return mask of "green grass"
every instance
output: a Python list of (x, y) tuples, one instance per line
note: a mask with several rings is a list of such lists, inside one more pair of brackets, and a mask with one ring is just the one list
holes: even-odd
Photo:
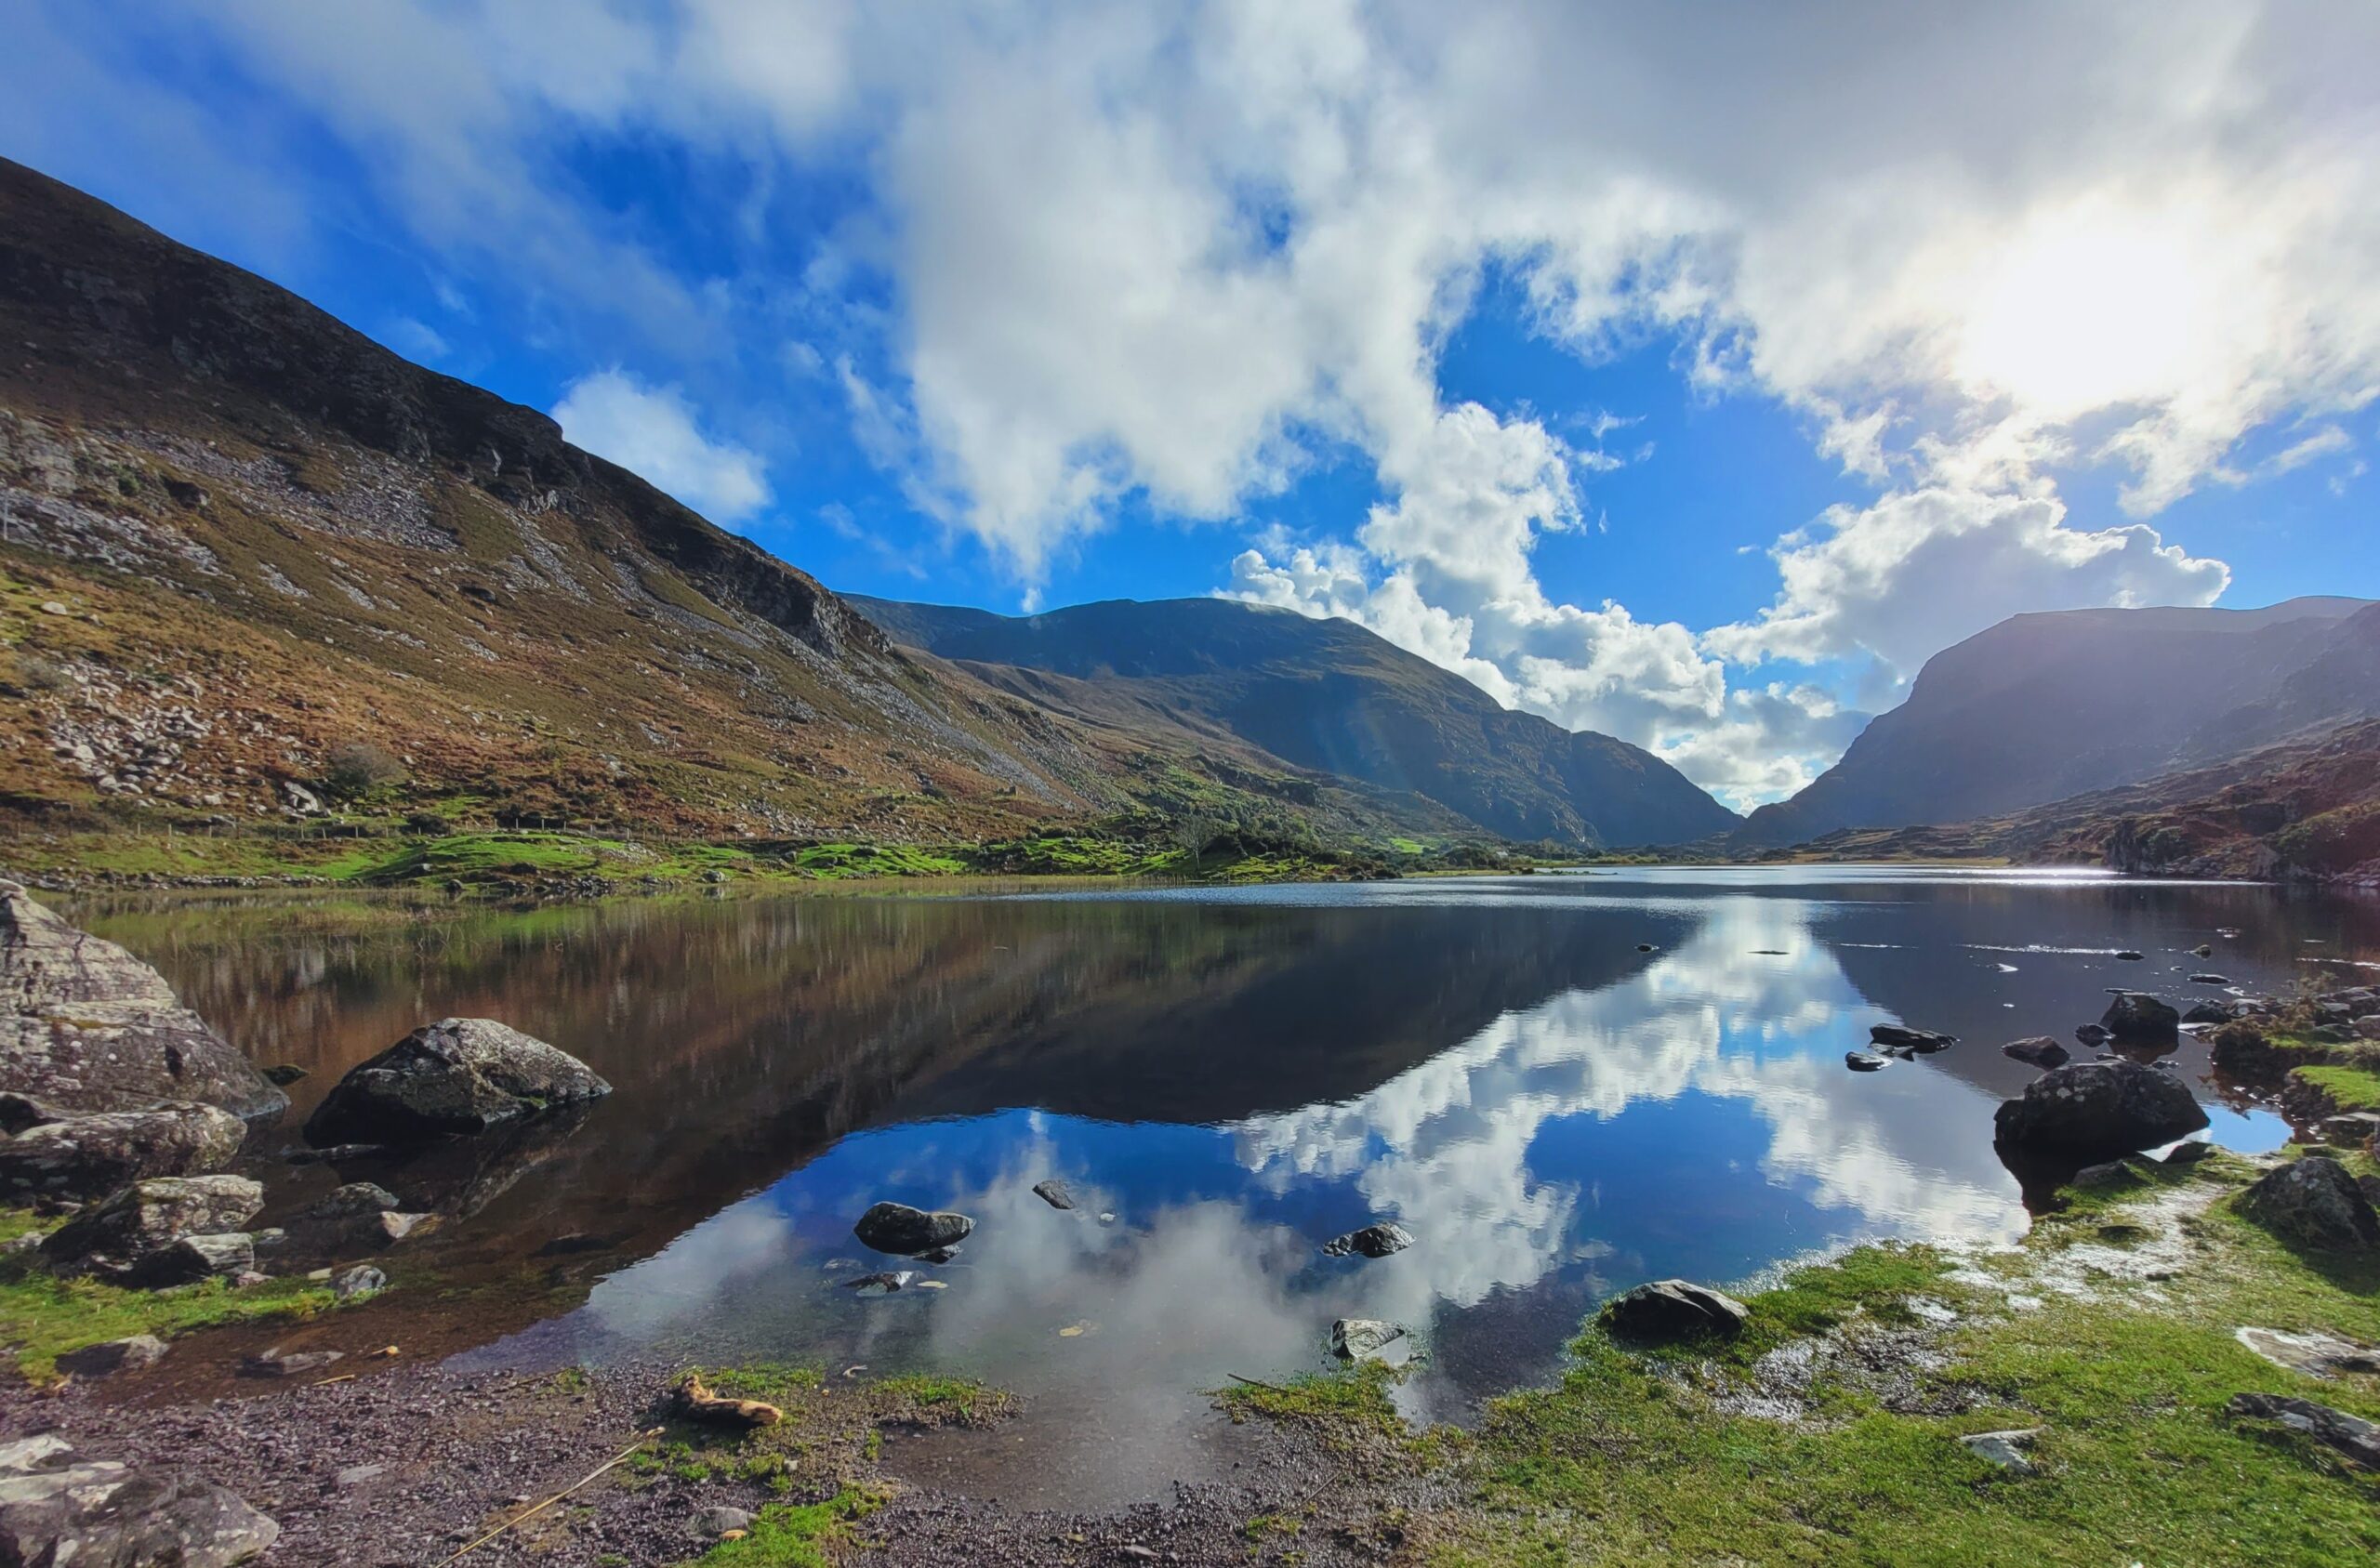
[(831, 1548), (848, 1536), (851, 1525), (881, 1507), (884, 1495), (874, 1490), (846, 1485), (826, 1500), (806, 1504), (775, 1504), (761, 1509), (745, 1538), (719, 1543), (694, 1561), (705, 1568), (826, 1568)]
[[(2380, 1260), (2302, 1260), (2231, 1212), (2226, 1202), (2188, 1224), (2202, 1246), (2159, 1302), (2110, 1284), (2094, 1302), (2055, 1298), (2039, 1312), (2001, 1312), (1993, 1296), (1943, 1278), (1949, 1263), (1923, 1248), (1863, 1248), (1750, 1299), (1752, 1329), (1733, 1346), (1703, 1347), (1700, 1365), (1631, 1354), (1592, 1330), (1576, 1344), (1577, 1363), (1559, 1387), (1497, 1401), (1467, 1460), (1474, 1494), (1440, 1559), (1447, 1563), (1714, 1562), (1954, 1564), (2314, 1564), (2369, 1560), (2380, 1549), (2380, 1483), (2345, 1471), (2308, 1443), (2228, 1417), (2223, 1405), (2241, 1390), (2296, 1392), (2367, 1416), (2380, 1415), (2380, 1393), (2368, 1383), (2315, 1383), (2253, 1357), (2231, 1336), (2241, 1324), (2380, 1337)], [(1916, 1408), (1889, 1408), (1857, 1380), (1820, 1377), (1798, 1422), (1720, 1414), (1709, 1395), (1784, 1336), (1866, 1320), (1907, 1323), (1906, 1298), (1920, 1292), (1960, 1305), (1970, 1316), (1941, 1339), (1948, 1364), (1923, 1375)], [(2039, 1426), (2035, 1477), (2003, 1473), (1957, 1444), (1960, 1433)], [(2101, 1202), (2039, 1228), (2028, 1255), (2106, 1238), (2121, 1205)], [(2193, 1180), (2237, 1184), (2246, 1167), (2217, 1160), (2195, 1173), (2148, 1172), (2134, 1199)]]
[(1008, 1395), (973, 1379), (923, 1375), (887, 1377), (874, 1385), (877, 1393), (896, 1407), (908, 1406), (919, 1411), (945, 1413), (957, 1416), (962, 1424), (972, 1420), (979, 1411), (1003, 1406)]
[(2293, 1075), (2325, 1094), (2340, 1112), (2380, 1111), (2380, 1072), (2354, 1065), (2307, 1065), (2293, 1069)]
[(1346, 1369), (1302, 1374), (1281, 1384), (1234, 1384), (1217, 1391), (1217, 1399), (1235, 1420), (1257, 1416), (1310, 1427), (1339, 1445), (1359, 1438), (1404, 1438), (1408, 1430), (1389, 1397), (1388, 1390), (1396, 1372), (1381, 1362), (1366, 1362)]
[[(58, 1356), (86, 1346), (141, 1334), (166, 1338), (209, 1326), (277, 1318), (303, 1320), (333, 1308), (337, 1298), (330, 1289), (297, 1279), (277, 1279), (239, 1290), (220, 1279), (163, 1291), (130, 1290), (90, 1279), (60, 1279), (22, 1257), (0, 1260), (0, 1339), (27, 1380), (44, 1383), (55, 1377)], [(11, 1211), (0, 1224), (0, 1232), (20, 1234), (37, 1226), (20, 1212)]]

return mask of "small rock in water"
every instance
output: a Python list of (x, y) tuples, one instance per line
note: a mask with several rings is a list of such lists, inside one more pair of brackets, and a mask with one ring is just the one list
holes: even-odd
[(1650, 953), (1655, 950), (1653, 944), (1641, 942), (1636, 946), (1636, 951), (1640, 953)]
[(263, 1069), (263, 1074), (268, 1081), (277, 1087), (285, 1087), (310, 1076), (309, 1070), (301, 1066), (284, 1063)]
[(2212, 956), (2213, 950), (2210, 944), (2202, 943), (2190, 950), (2192, 955), (2203, 958)]
[(1606, 1304), (1599, 1316), (1610, 1332), (1624, 1338), (1646, 1342), (1668, 1342), (1712, 1335), (1733, 1339), (1740, 1332), (1749, 1314), (1746, 1306), (1723, 1293), (1687, 1281), (1673, 1279), (1636, 1285)]
[(913, 1271), (899, 1271), (869, 1273), (847, 1282), (845, 1287), (862, 1295), (890, 1295), (908, 1287), (918, 1277)]
[(2229, 977), (2211, 972), (2191, 973), (2188, 978), (2190, 982), (2194, 983), (2221, 986), (2226, 986), (2231, 983)]
[(2380, 1425), (2303, 1399), (2267, 1393), (2240, 1393), (2229, 1400), (2227, 1409), (2235, 1417), (2271, 1420), (2289, 1430), (2309, 1436), (2365, 1469), (2380, 1469)]
[(1403, 1250), (1413, 1245), (1415, 1237), (1395, 1222), (1382, 1221), (1342, 1235), (1326, 1244), (1322, 1249), (1325, 1256), (1335, 1257), (1359, 1255), (1368, 1258), (1381, 1258)]
[(109, 1376), (120, 1371), (144, 1369), (163, 1358), (168, 1352), (166, 1342), (153, 1336), (143, 1334), (81, 1348), (57, 1356), (56, 1364), (60, 1371), (81, 1378), (94, 1378)]
[(1074, 1199), (1065, 1182), (1055, 1178), (1036, 1184), (1031, 1191), (1052, 1207), (1061, 1210), (1071, 1210), (1076, 1206)]
[(971, 1217), (952, 1212), (928, 1212), (897, 1203), (880, 1202), (871, 1206), (854, 1226), (855, 1237), (873, 1250), (898, 1256), (912, 1256), (958, 1244), (972, 1232), (974, 1223)]
[(1958, 1440), (1970, 1453), (2018, 1476), (2036, 1474), (2035, 1467), (2022, 1450), (2030, 1446), (2040, 1429), (2021, 1429), (1994, 1431), (1963, 1436)]
[(2078, 1041), (2087, 1047), (2102, 1046), (2113, 1037), (2111, 1032), (2102, 1024), (2088, 1023), (2077, 1028), (2074, 1033)]
[(2052, 1068), (2064, 1064), (2070, 1055), (2062, 1044), (2049, 1036), (2036, 1036), (2011, 1042), (2002, 1048), (2003, 1055), (2044, 1068)]
[(2114, 953), (2114, 957), (2120, 960), (2130, 961), (2143, 961), (2146, 955), (2139, 951), (2128, 950), (2122, 950)]
[(1852, 1050), (1846, 1052), (1844, 1060), (1847, 1067), (1856, 1072), (1873, 1072), (1882, 1070), (1889, 1064), (1888, 1057), (1867, 1051)]
[(333, 1349), (308, 1352), (284, 1352), (276, 1347), (244, 1359), (239, 1369), (242, 1376), (263, 1377), (287, 1377), (299, 1376), (324, 1368), (343, 1358), (344, 1352)]
[(583, 1062), (556, 1048), (493, 1020), (451, 1018), (425, 1025), (341, 1078), (303, 1127), (307, 1141), (318, 1148), (353, 1141), (428, 1143), (451, 1135), (469, 1135), (609, 1095), (610, 1085)]
[(1384, 1353), (1406, 1338), (1408, 1333), (1401, 1325), (1381, 1320), (1342, 1319), (1333, 1323), (1331, 1329), (1331, 1351), (1345, 1360), (1384, 1359)]
[(2116, 1038), (2153, 1043), (2171, 1043), (2176, 1041), (2180, 1016), (2178, 1010), (2154, 995), (2137, 992), (2118, 992), (2100, 1022)]
[(1871, 1030), (1871, 1041), (1879, 1045), (1921, 1053), (1938, 1052), (1956, 1043), (1956, 1036), (1934, 1031), (1892, 1024), (1872, 1025)]
[(959, 1249), (954, 1246), (937, 1247), (918, 1255), (918, 1260), (937, 1265), (951, 1263), (959, 1255)]

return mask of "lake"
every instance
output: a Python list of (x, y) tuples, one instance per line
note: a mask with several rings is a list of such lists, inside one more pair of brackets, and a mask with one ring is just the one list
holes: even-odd
[[(583, 1121), (331, 1169), (265, 1162), (273, 1221), (345, 1179), (374, 1179), (447, 1221), (390, 1256), (399, 1288), (360, 1318), (374, 1341), (523, 1369), (654, 1357), (972, 1373), (1029, 1396), (1025, 1419), (996, 1438), (918, 1439), (895, 1469), (1023, 1503), (1108, 1508), (1230, 1466), (1228, 1432), (1202, 1390), (1323, 1365), (1334, 1318), (1382, 1317), (1410, 1327), (1422, 1354), (1398, 1395), (1414, 1416), (1460, 1420), (1494, 1392), (1557, 1376), (1567, 1342), (1606, 1295), (1655, 1276), (1752, 1286), (1780, 1266), (1875, 1237), (2003, 1241), (2028, 1224), (2020, 1189), (1992, 1152), (1991, 1111), (2034, 1075), (1998, 1046), (2096, 1020), (2119, 984), (2188, 1002), (2226, 990), (2186, 978), (2212, 969), (2246, 993), (2369, 979), (2380, 956), (2380, 903), (2250, 886), (2131, 881), (2093, 875), (1764, 866), (1320, 886), (664, 901), (460, 912), (241, 897), (69, 900), (66, 912), (160, 966), (192, 1005), (259, 1062), (302, 1065), (290, 1129), (346, 1069), (441, 1015), (497, 1017), (588, 1060), (616, 1089)], [(868, 1255), (850, 1227), (879, 1198), (968, 1212), (978, 1226), (953, 1263), (931, 1269)], [(2206, 1101), (2219, 1142), (2261, 1151), (2289, 1136), (2272, 1113), (2226, 1095), (2189, 1040), (2168, 1060)], [(1949, 1052), (1865, 1074), (1843, 1063), (1879, 1021), (1957, 1034)], [(1379, 1261), (1322, 1257), (1321, 1242), (1381, 1218), (1405, 1225), (1417, 1245)], [(863, 1298), (845, 1282), (881, 1267), (917, 1267), (939, 1287)], [(1030, 1190), (1054, 1176), (1078, 1203), (1060, 1212)]]

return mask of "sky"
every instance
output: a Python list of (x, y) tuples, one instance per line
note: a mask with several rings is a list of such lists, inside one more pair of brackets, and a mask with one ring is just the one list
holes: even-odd
[(1648, 746), (1739, 809), (1806, 784), (1943, 648), (2014, 613), (2108, 604), (2262, 604), (2303, 593), (2380, 594), (2371, 456), (2380, 428), (2380, 11), (2370, 0), (1873, 0), (1643, 6), (1551, 0), (912, 4), (883, 0), (20, 0), (0, 65), (0, 151), (289, 287), (410, 358), (554, 415), (566, 433), (840, 589), (1020, 612), (1103, 598), (1220, 594), (1357, 621), (1521, 708)]

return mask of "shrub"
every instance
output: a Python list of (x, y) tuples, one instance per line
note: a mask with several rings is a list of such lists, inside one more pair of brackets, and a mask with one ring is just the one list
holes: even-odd
[(383, 747), (369, 742), (351, 742), (341, 744), (331, 752), (324, 782), (327, 789), (336, 796), (349, 797), (360, 797), (379, 786), (403, 781), (406, 773), (399, 758)]

